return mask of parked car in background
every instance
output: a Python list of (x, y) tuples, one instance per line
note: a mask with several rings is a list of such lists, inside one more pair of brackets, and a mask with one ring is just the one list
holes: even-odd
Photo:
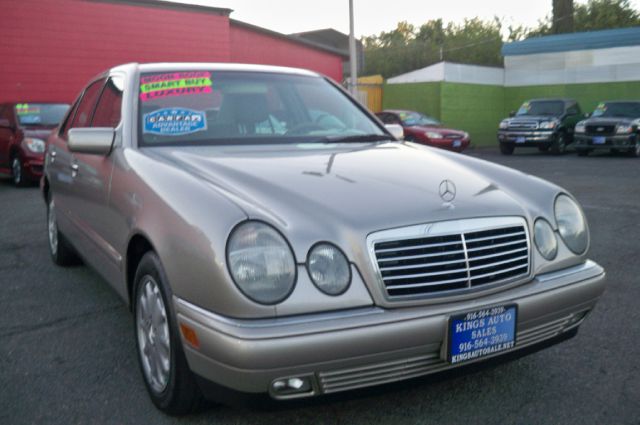
[(591, 150), (609, 150), (613, 152), (625, 152), (632, 156), (640, 157), (640, 101), (610, 101), (600, 103), (589, 118), (578, 123), (575, 128), (575, 147), (579, 155), (586, 156)]
[(457, 152), (461, 152), (469, 146), (470, 142), (470, 138), (469, 134), (463, 131), (446, 128), (436, 119), (418, 112), (403, 110), (386, 110), (375, 114), (386, 124), (397, 124), (402, 126), (404, 130), (404, 140), (453, 151)]
[(501, 121), (497, 136), (501, 153), (507, 155), (511, 155), (516, 147), (536, 147), (543, 152), (550, 151), (555, 154), (561, 154), (565, 152), (567, 146), (573, 142), (573, 135), (575, 124), (583, 118), (582, 112), (578, 103), (572, 99), (535, 99), (523, 103), (517, 112), (512, 112), (512, 117)]
[(52, 129), (58, 125), (68, 110), (69, 105), (62, 103), (26, 103), (6, 103), (0, 104), (0, 173), (11, 174), (13, 183), (17, 186), (22, 186), (39, 179), (42, 175), (44, 159), (45, 141)]
[(497, 357), (523, 354), (573, 337), (604, 291), (605, 271), (587, 257), (591, 237), (582, 208), (566, 190), (537, 178), (481, 160), (411, 143), (399, 143), (376, 118), (332, 80), (306, 70), (235, 64), (165, 64), (121, 65), (93, 79), (81, 94), (58, 130), (50, 136), (41, 188), (47, 205), (48, 248), (55, 264), (66, 265), (81, 257), (107, 280), (132, 309), (138, 361), (148, 393), (158, 408), (177, 415), (197, 407), (205, 394), (216, 399), (228, 394), (262, 395), (277, 400), (311, 397), (407, 379)]

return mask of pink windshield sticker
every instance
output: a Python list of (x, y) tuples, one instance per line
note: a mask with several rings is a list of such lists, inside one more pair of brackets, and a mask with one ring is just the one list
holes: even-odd
[(208, 93), (212, 92), (211, 72), (193, 71), (195, 72), (181, 72), (161, 74), (141, 77), (140, 84), (140, 97), (143, 102), (155, 99), (167, 97)]

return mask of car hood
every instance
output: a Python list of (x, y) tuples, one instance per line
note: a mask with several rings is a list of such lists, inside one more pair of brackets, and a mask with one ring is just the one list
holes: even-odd
[(526, 115), (524, 116), (517, 116), (510, 118), (509, 117), (509, 121), (518, 121), (522, 120), (531, 121), (538, 121), (538, 122), (554, 120), (560, 119), (560, 117), (558, 116), (545, 115), (537, 116), (530, 116)]
[[(362, 236), (373, 231), (422, 223), (462, 218), (503, 215), (526, 216), (527, 206), (514, 190), (500, 185), (490, 177), (491, 170), (500, 166), (483, 166), (476, 170), (444, 152), (414, 143), (383, 143), (324, 145), (291, 145), (158, 148), (144, 148), (146, 153), (191, 174), (198, 180), (207, 182), (239, 205), (249, 217), (266, 220), (275, 224), (283, 230), (296, 229), (292, 233), (318, 238), (319, 233), (353, 231)], [(445, 202), (440, 195), (439, 188), (443, 180), (450, 180), (456, 186), (456, 196), (452, 203)], [(527, 181), (527, 191), (536, 191), (536, 181)], [(517, 178), (510, 177), (503, 180), (518, 185)]]
[(46, 141), (48, 137), (54, 128), (52, 127), (31, 127), (27, 128), (23, 128), (23, 132), (25, 137), (32, 138), (38, 138)]
[(464, 131), (457, 130), (448, 128), (443, 126), (411, 126), (410, 129), (414, 131), (425, 131), (423, 132), (431, 131), (441, 133), (458, 135), (462, 136), (465, 134)]
[(633, 118), (621, 117), (592, 117), (583, 122), (587, 125), (605, 125), (616, 124), (631, 125), (634, 120)]

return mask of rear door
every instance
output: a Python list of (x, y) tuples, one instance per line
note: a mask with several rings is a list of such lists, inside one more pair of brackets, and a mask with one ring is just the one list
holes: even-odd
[(61, 232), (65, 234), (77, 248), (79, 237), (81, 233), (78, 226), (78, 217), (81, 212), (71, 210), (72, 203), (71, 201), (74, 188), (74, 180), (77, 174), (77, 164), (73, 154), (68, 150), (68, 131), (73, 128), (88, 127), (99, 95), (105, 80), (101, 79), (92, 83), (85, 89), (68, 116), (58, 133), (53, 135), (49, 140), (47, 164), (49, 182), (56, 209), (58, 222)]
[(11, 127), (14, 125), (12, 118), (12, 105), (4, 104), (0, 106), (0, 120), (6, 125), (0, 125), (0, 170), (8, 174), (10, 165), (10, 148), (14, 141), (15, 133), (15, 129)]
[[(114, 213), (109, 206), (110, 184), (114, 164), (112, 152), (106, 155), (73, 153), (72, 157), (75, 165), (75, 173), (73, 177), (73, 189), (69, 202), (76, 223), (83, 235), (82, 242), (86, 260), (109, 282), (117, 282), (120, 276), (121, 257), (113, 246), (114, 233), (118, 233), (114, 226)], [(116, 129), (120, 125), (122, 105), (124, 80), (123, 76), (114, 75), (109, 77), (101, 89), (100, 95), (93, 110), (88, 125), (92, 127)]]

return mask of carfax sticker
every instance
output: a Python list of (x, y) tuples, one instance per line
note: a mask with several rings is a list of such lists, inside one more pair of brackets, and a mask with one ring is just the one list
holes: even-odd
[(159, 98), (196, 94), (211, 93), (212, 87), (211, 72), (195, 71), (193, 72), (180, 72), (161, 74), (141, 77), (140, 84), (140, 97), (143, 102)]
[(153, 134), (165, 136), (177, 136), (186, 135), (206, 130), (207, 129), (206, 114), (204, 111), (199, 111), (183, 108), (165, 108), (143, 115), (144, 126), (143, 132), (149, 134)]

